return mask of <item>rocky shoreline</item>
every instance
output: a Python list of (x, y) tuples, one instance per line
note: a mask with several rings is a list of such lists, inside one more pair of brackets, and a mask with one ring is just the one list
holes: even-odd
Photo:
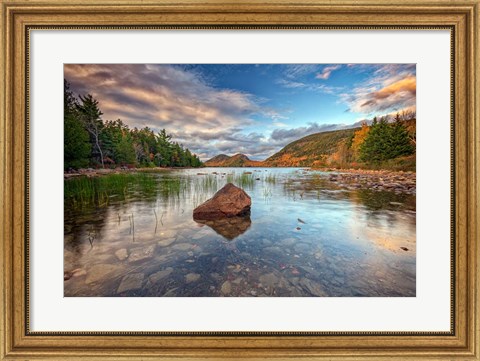
[(416, 173), (412, 172), (378, 170), (336, 169), (320, 169), (327, 172), (325, 177), (331, 182), (342, 188), (351, 189), (367, 189), (375, 191), (391, 191), (397, 193), (416, 194)]
[(123, 167), (121, 168), (113, 168), (115, 169), (107, 168), (102, 168), (96, 169), (90, 168), (67, 171), (64, 172), (64, 179), (68, 179), (83, 176), (89, 177), (93, 177), (112, 174), (127, 174), (141, 172), (153, 172), (151, 173), (167, 171), (177, 169), (192, 169), (187, 167), (183, 168), (174, 168), (170, 167), (162, 168), (159, 167), (155, 168), (131, 168)]

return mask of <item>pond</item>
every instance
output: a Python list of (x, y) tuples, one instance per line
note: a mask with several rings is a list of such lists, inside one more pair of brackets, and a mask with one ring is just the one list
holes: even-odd
[[(347, 188), (330, 180), (332, 173), (298, 168), (200, 168), (141, 173), (116, 174), (90, 178), (84, 177), (65, 180), (64, 215), (64, 296), (164, 297), (168, 296), (299, 297), (411, 297), (416, 295), (416, 194), (381, 190), (373, 190), (369, 187)], [(192, 216), (193, 209), (211, 197), (228, 182), (233, 183), (247, 192), (252, 198), (251, 216), (212, 222), (196, 222)]]

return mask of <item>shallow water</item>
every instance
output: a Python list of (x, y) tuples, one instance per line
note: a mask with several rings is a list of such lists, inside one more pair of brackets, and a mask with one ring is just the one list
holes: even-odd
[[(415, 195), (402, 194), (364, 189), (349, 190), (329, 181), (328, 173), (291, 168), (204, 168), (169, 171), (149, 174), (155, 181), (153, 189), (133, 184), (119, 192), (108, 192), (108, 202), (95, 205), (77, 205), (65, 200), (64, 265), (67, 276), (64, 285), (64, 296), (356, 296), (416, 296), (416, 236)], [(192, 217), (192, 210), (226, 184), (227, 179), (243, 187), (252, 199), (251, 217), (231, 219), (227, 221), (196, 223)], [(176, 187), (169, 186), (175, 180)]]

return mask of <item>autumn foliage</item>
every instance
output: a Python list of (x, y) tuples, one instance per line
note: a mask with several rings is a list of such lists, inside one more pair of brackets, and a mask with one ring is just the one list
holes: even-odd
[(291, 143), (265, 161), (265, 166), (282, 166), (286, 167), (293, 166), (330, 167), (344, 168), (361, 167), (366, 168), (397, 167), (411, 170), (415, 168), (415, 160), (416, 124), (415, 113), (402, 112), (391, 118), (387, 116), (382, 116), (378, 122), (376, 116), (370, 125), (365, 121), (360, 128), (333, 131), (318, 133), (300, 139)]

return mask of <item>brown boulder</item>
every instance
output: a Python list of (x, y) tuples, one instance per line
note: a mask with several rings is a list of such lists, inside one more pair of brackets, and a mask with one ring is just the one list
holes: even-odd
[(244, 191), (231, 183), (228, 183), (213, 196), (213, 197), (194, 209), (193, 214), (193, 219), (206, 220), (212, 220), (230, 217), (240, 216), (249, 214), (251, 205), (251, 197)]

